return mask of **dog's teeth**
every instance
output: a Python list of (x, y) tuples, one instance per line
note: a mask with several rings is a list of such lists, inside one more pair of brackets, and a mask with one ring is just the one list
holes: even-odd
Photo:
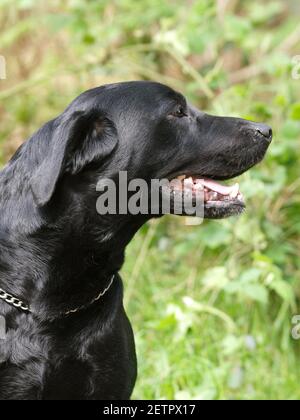
[(189, 189), (193, 189), (194, 185), (193, 180), (192, 178), (189, 178), (184, 180), (184, 184), (185, 188)]
[(185, 180), (186, 176), (184, 175), (180, 176), (178, 176), (177, 179), (181, 181)]
[(208, 194), (208, 200), (211, 201), (218, 201), (218, 193), (211, 191)]
[(238, 197), (240, 189), (240, 188), (239, 184), (235, 184), (232, 188), (232, 190), (230, 194), (230, 198), (234, 199)]
[(200, 183), (195, 183), (194, 187), (196, 190), (203, 191), (204, 189), (203, 185)]

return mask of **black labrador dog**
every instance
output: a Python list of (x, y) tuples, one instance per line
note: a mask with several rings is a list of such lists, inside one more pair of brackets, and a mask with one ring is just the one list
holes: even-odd
[(190, 106), (182, 95), (163, 85), (152, 82), (128, 82), (100, 87), (83, 93), (58, 117), (45, 125), (26, 142), (21, 147), (0, 174), (0, 329), (0, 400), (68, 400), (129, 399), (135, 383), (137, 371), (133, 333), (122, 304), (123, 290), (122, 281), (118, 273), (123, 264), (125, 248), (139, 229), (152, 215), (109, 214), (100, 216), (96, 210), (96, 202), (99, 195), (96, 186), (100, 177), (116, 179), (120, 171), (127, 171), (129, 179), (188, 179), (196, 185), (201, 178), (204, 195), (204, 212), (206, 218), (222, 218), (241, 213), (245, 206), (242, 195), (236, 187), (227, 187), (217, 182), (238, 176), (262, 160), (272, 139), (272, 131), (268, 126), (239, 119), (210, 116)]

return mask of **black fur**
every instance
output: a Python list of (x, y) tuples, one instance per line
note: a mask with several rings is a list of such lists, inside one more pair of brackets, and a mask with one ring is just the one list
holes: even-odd
[(123, 264), (125, 248), (138, 230), (151, 216), (99, 216), (96, 211), (96, 184), (100, 176), (115, 179), (120, 171), (128, 171), (130, 178), (156, 179), (187, 173), (213, 178), (228, 179), (244, 172), (263, 158), (269, 144), (262, 132), (265, 126), (237, 119), (213, 117), (203, 113), (188, 105), (184, 97), (165, 86), (151, 82), (132, 82), (101, 87), (81, 94), (59, 117), (45, 125), (24, 144), (0, 174), (0, 288), (30, 303), (34, 314), (25, 314), (0, 300), (0, 314), (6, 318), (7, 338), (0, 341), (0, 400), (22, 399), (129, 399), (136, 379), (136, 361), (133, 334), (122, 304), (122, 282), (119, 275), (102, 300), (77, 314), (60, 318), (60, 313), (89, 302), (106, 286), (113, 273), (118, 273)]

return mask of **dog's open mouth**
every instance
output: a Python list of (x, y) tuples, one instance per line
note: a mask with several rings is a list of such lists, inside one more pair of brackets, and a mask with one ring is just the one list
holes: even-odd
[(195, 199), (197, 194), (202, 197), (203, 215), (205, 218), (216, 219), (221, 219), (242, 213), (246, 207), (243, 195), (240, 190), (239, 184), (235, 183), (233, 186), (228, 186), (207, 178), (203, 178), (196, 176), (191, 176), (181, 175), (171, 181), (171, 190), (174, 197), (185, 194), (192, 194)]

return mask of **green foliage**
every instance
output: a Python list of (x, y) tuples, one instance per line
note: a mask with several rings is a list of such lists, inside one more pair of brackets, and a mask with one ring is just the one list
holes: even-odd
[(264, 163), (241, 177), (240, 183), (248, 202), (248, 211), (241, 218), (218, 222), (206, 222), (200, 227), (186, 227), (180, 218), (169, 217), (144, 227), (129, 247), (124, 273), (126, 305), (136, 333), (140, 373), (134, 397), (139, 398), (264, 399), (299, 398), (299, 343), (291, 339), (291, 315), (299, 313), (300, 241), (300, 192), (299, 169), (300, 141), (300, 80), (292, 79), (293, 57), (300, 54), (299, 2), (295, 0), (285, 1), (230, 1), (194, 0), (190, 1), (126, 0), (56, 0), (50, 3), (28, 0), (0, 1), (0, 54), (7, 58), (8, 80), (0, 82), (1, 118), (0, 134), (1, 156), (3, 163), (21, 142), (45, 121), (57, 115), (77, 93), (93, 86), (120, 80), (139, 79), (155, 79), (182, 91), (196, 105), (210, 112), (268, 122), (276, 132), (274, 142)]

